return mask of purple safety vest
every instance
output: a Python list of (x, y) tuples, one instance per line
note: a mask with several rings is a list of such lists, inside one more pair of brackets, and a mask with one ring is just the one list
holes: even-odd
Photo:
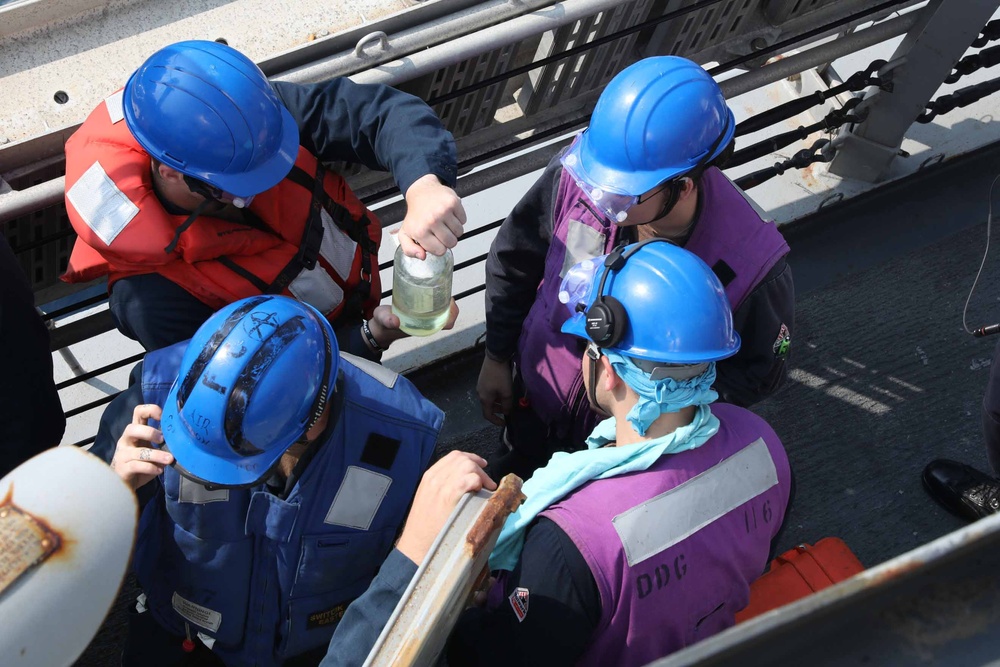
[[(583, 347), (579, 339), (560, 332), (560, 327), (569, 315), (565, 306), (558, 301), (558, 289), (565, 271), (579, 261), (608, 253), (618, 244), (619, 228), (596, 213), (586, 196), (563, 170), (553, 210), (553, 236), (546, 258), (544, 273), (536, 298), (523, 324), (519, 340), (517, 363), (531, 407), (560, 437), (581, 443), (600, 419), (589, 407), (582, 391), (581, 359)], [(773, 223), (764, 221), (742, 192), (715, 167), (705, 170), (700, 182), (700, 214), (692, 235), (684, 247), (714, 268), (722, 261), (734, 276), (724, 287), (734, 311), (789, 249), (784, 239)]]
[(742, 408), (718, 403), (711, 408), (721, 423), (720, 431), (700, 448), (665, 456), (647, 470), (588, 483), (543, 512), (571, 538), (590, 567), (600, 595), (602, 613), (592, 641), (578, 665), (641, 666), (734, 625), (734, 615), (749, 603), (749, 586), (766, 568), (770, 545), (784, 519), (790, 492), (790, 470), (787, 456), (776, 434), (763, 419)]

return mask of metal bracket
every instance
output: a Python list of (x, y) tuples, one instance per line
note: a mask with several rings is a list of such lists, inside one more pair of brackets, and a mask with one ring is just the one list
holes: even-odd
[(354, 51), (354, 55), (359, 58), (365, 58), (370, 56), (363, 50), (377, 40), (379, 48), (383, 51), (389, 51), (389, 41), (385, 32), (381, 31), (376, 31), (366, 35), (359, 40), (356, 45)]

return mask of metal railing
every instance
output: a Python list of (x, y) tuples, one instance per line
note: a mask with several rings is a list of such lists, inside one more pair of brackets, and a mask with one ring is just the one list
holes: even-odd
[[(630, 44), (614, 64), (617, 70), (647, 54), (644, 50), (650, 43), (677, 45), (656, 32), (673, 25), (682, 34), (684, 22), (715, 7), (730, 28), (735, 22), (731, 11), (735, 0), (701, 0), (697, 2), (647, 3), (637, 0), (628, 5), (647, 10), (638, 20), (623, 22), (604, 32), (593, 29), (596, 17), (621, 4), (607, 0), (566, 0), (565, 2), (530, 2), (533, 11), (504, 8), (511, 16), (484, 29), (469, 21), (461, 30), (479, 28), (419, 51), (420, 26), (410, 28), (405, 38), (392, 36), (375, 56), (359, 46), (348, 55), (337, 53), (303, 65), (303, 52), (266, 61), (263, 68), (283, 80), (310, 81), (353, 72), (355, 80), (400, 85), (467, 60), (473, 55), (520, 43), (536, 44), (536, 55), (527, 62), (505, 61), (498, 71), (429, 97), (428, 102), (437, 107), (478, 94), (492, 86), (506, 89), (533, 80), (536, 86), (545, 78), (541, 73), (587, 66), (587, 59), (620, 41)], [(827, 4), (810, 3), (811, 12), (785, 15), (796, 28), (783, 34), (775, 26), (766, 31), (745, 14), (739, 22), (748, 28), (722, 40), (700, 40), (702, 56), (722, 53), (725, 47), (739, 52), (709, 70), (717, 74), (737, 68), (753, 67), (747, 72), (720, 82), (727, 97), (739, 95), (905, 33), (914, 25), (918, 12), (904, 14), (856, 31), (853, 27), (916, 3), (909, 0), (876, 3), (855, 1)], [(521, 100), (520, 107), (535, 110), (505, 122), (495, 122), (459, 139), (461, 175), (456, 189), (463, 198), (542, 168), (568, 141), (567, 136), (584, 127), (606, 77), (596, 77), (584, 88), (576, 87), (562, 95), (549, 92), (540, 110)], [(0, 196), (0, 223), (62, 207), (63, 178), (56, 178)], [(113, 328), (106, 309), (53, 329), (53, 350), (65, 348)], [(352, 181), (367, 204), (376, 205), (398, 193), (385, 177), (359, 174)], [(142, 355), (132, 355), (62, 382), (60, 391), (136, 362)], [(46, 314), (53, 321), (101, 305), (105, 296), (92, 296)], [(820, 37), (843, 33), (839, 38), (765, 64), (768, 57)], [(590, 26), (588, 34), (576, 40), (563, 39), (556, 51), (554, 35), (565, 26)], [(400, 221), (404, 205), (399, 202), (381, 207), (378, 212), (385, 226)], [(67, 417), (98, 408), (114, 398), (111, 394), (69, 409)], [(17, 247), (24, 253), (65, 237), (62, 231)], [(465, 233), (463, 242), (495, 231), (500, 219)], [(745, 0), (744, 9), (775, 12), (778, 3), (755, 3)], [(485, 288), (478, 283), (454, 295), (459, 300), (474, 296)], [(484, 253), (458, 263), (456, 270), (480, 264), (485, 258)], [(845, 89), (857, 93), (870, 83), (871, 71), (860, 85)], [(744, 182), (747, 186), (762, 182), (764, 174)], [(512, 141), (508, 137), (518, 131), (530, 136)], [(808, 156), (801, 156), (787, 166), (799, 166)], [(386, 60), (403, 52), (409, 54), (402, 60)], [(854, 119), (846, 114), (838, 118), (847, 124)], [(767, 176), (784, 172), (776, 165)], [(829, 121), (822, 129), (829, 130), (838, 126)], [(391, 262), (385, 262), (379, 269), (391, 270)], [(357, 71), (373, 62), (377, 66)], [(762, 32), (770, 37), (761, 43)]]

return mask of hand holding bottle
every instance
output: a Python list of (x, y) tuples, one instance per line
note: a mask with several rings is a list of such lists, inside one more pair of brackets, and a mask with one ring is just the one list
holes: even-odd
[[(390, 305), (381, 305), (376, 308), (371, 319), (368, 323), (371, 331), (376, 341), (383, 350), (387, 349), (394, 341), (410, 336), (401, 329), (399, 317), (395, 315)], [(455, 300), (451, 298), (447, 320), (441, 329), (446, 330), (452, 329), (459, 314), (460, 310)]]

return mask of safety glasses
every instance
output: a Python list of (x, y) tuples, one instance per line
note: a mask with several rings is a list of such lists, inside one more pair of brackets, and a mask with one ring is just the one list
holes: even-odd
[(245, 197), (239, 197), (218, 188), (208, 183), (186, 175), (185, 174), (184, 179), (190, 190), (208, 199), (222, 202), (227, 204), (231, 204), (237, 208), (248, 208), (256, 195), (252, 195)]
[(602, 188), (588, 182), (579, 172), (580, 163), (581, 135), (578, 135), (561, 159), (562, 166), (570, 175), (578, 186), (598, 209), (610, 219), (619, 223), (624, 222), (627, 218), (627, 211), (638, 202), (639, 197)]
[(558, 299), (567, 309), (570, 315), (574, 315), (580, 312), (585, 312), (589, 304), (589, 298), (598, 275), (608, 255), (604, 255), (582, 261), (569, 268), (561, 282), (558, 294)]

